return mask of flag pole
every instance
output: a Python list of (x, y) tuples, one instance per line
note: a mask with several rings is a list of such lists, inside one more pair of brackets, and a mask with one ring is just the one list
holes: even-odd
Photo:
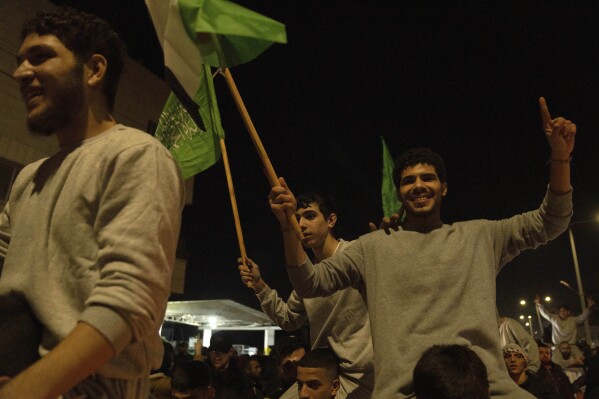
[(221, 152), (227, 180), (230, 198), (233, 214), (241, 257), (244, 263), (247, 258), (247, 255), (243, 237), (238, 209), (235, 195), (232, 177), (225, 142), (223, 138), (219, 139), (220, 144)]
[[(260, 138), (253, 124), (235, 83), (231, 74), (228, 68), (222, 68), (228, 87), (232, 95), (236, 105), (240, 113), (265, 169), (267, 178), (272, 188), (280, 186), (280, 183)], [(303, 239), (303, 235), (294, 214), (287, 214), (288, 218), (295, 233), (299, 240)]]

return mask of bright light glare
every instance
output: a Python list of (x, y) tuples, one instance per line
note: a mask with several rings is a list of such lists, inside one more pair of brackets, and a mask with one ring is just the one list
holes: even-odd
[(208, 322), (211, 328), (211, 329), (215, 329), (217, 326), (217, 317), (215, 316), (208, 316)]
[(526, 301), (524, 300), (520, 300), (520, 305), (526, 305)]
[(531, 319), (531, 315), (528, 315), (527, 318), (530, 319)]
[(550, 296), (546, 296), (545, 299), (546, 302), (550, 302), (551, 301), (551, 297)]
[(519, 319), (520, 318), (522, 321), (524, 319), (524, 315), (520, 315)]
[(524, 324), (528, 327), (529, 326), (529, 322), (527, 322)]

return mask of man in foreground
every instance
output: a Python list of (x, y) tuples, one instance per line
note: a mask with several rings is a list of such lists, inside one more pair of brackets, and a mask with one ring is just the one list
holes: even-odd
[(64, 10), (56, 12), (43, 13), (25, 24), (22, 33), (23, 42), (17, 53), (17, 66), (13, 76), (20, 86), (27, 111), (27, 123), (31, 132), (56, 136), (61, 149), (55, 155), (26, 166), (14, 182), (9, 200), (0, 216), (0, 257), (3, 267), (0, 283), (0, 294), (15, 292), (21, 294), (43, 327), (39, 349), (42, 358), (10, 381), (0, 389), (0, 398), (55, 398), (62, 394), (66, 398), (134, 398), (149, 397), (149, 370), (160, 367), (163, 348), (158, 332), (166, 308), (183, 204), (183, 187), (179, 172), (169, 152), (156, 140), (146, 133), (118, 124), (112, 115), (118, 80), (123, 64), (122, 44), (107, 23), (89, 14)]
[(572, 212), (570, 176), (570, 155), (574, 147), (575, 125), (563, 118), (552, 119), (542, 97), (540, 103), (544, 132), (551, 146), (549, 187), (540, 209), (500, 221), (477, 220), (446, 225), (441, 221), (440, 210), (443, 197), (448, 193), (443, 160), (429, 149), (413, 149), (400, 156), (396, 162), (394, 176), (398, 197), (404, 205), (408, 217), (400, 229), (389, 233), (378, 231), (361, 237), (340, 255), (323, 261), (316, 268), (310, 261), (289, 225), (287, 213), (296, 211), (295, 198), (281, 178), (281, 186), (272, 188), (269, 198), (272, 210), (279, 221), (284, 232), (285, 257), (291, 282), (300, 297), (326, 296), (349, 285), (366, 292), (375, 354), (375, 387), (373, 398), (405, 398), (413, 394), (411, 373), (422, 352), (434, 344), (451, 344), (466, 345), (476, 352), (488, 370), (491, 397), (530, 398), (525, 392), (520, 392), (506, 374), (498, 339), (495, 296), (495, 277), (504, 265), (525, 249), (537, 247), (556, 237), (567, 228)]

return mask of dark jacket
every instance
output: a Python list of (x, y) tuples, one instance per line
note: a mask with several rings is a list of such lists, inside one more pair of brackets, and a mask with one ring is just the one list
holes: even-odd
[(543, 380), (533, 374), (526, 372), (528, 379), (519, 386), (532, 394), (536, 397), (540, 399), (561, 399), (558, 395), (550, 385)]
[(543, 380), (554, 389), (555, 393), (556, 391), (562, 399), (569, 399), (573, 398), (575, 391), (573, 387), (568, 378), (559, 366), (551, 361), (549, 369), (542, 364), (536, 376)]

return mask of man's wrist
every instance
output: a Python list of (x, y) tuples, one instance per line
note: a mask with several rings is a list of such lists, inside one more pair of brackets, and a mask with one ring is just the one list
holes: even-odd
[(261, 279), (253, 284), (253, 289), (255, 293), (255, 294), (259, 294), (263, 292), (265, 290), (267, 286), (266, 284), (262, 278), (259, 278)]

